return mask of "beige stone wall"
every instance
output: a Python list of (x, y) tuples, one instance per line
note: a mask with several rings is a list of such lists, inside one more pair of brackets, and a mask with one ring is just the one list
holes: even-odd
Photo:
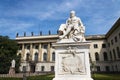
[[(103, 54), (103, 52), (107, 52), (107, 48), (102, 48), (102, 44), (106, 44), (106, 40), (89, 40), (91, 41), (90, 48), (90, 53), (92, 60), (92, 61), (96, 61), (95, 58), (95, 53), (98, 52), (100, 61), (104, 61), (103, 56), (102, 52)], [(94, 48), (95, 43), (96, 44), (98, 45), (98, 48)]]
[[(113, 61), (116, 55), (116, 59), (119, 60), (120, 60), (120, 58), (118, 56), (116, 48), (119, 47), (119, 51), (120, 49), (120, 24), (119, 26), (107, 39), (109, 45), (110, 43), (109, 49), (109, 53), (111, 51), (113, 57)], [(115, 56), (113, 53), (113, 48), (115, 51)], [(115, 37), (117, 37), (117, 41), (115, 41)], [(112, 43), (113, 41), (113, 45)], [(119, 52), (119, 54), (120, 54), (120, 53)]]

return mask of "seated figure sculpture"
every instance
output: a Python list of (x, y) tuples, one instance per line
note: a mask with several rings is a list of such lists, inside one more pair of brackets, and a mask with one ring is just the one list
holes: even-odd
[(72, 38), (74, 41), (78, 41), (81, 42), (85, 41), (84, 35), (85, 31), (85, 28), (82, 23), (80, 19), (81, 18), (76, 17), (75, 15), (75, 11), (71, 11), (70, 14), (70, 18), (68, 18), (68, 21), (67, 19), (66, 24), (61, 24), (60, 28), (59, 29), (59, 39), (63, 39), (67, 38), (68, 39)]

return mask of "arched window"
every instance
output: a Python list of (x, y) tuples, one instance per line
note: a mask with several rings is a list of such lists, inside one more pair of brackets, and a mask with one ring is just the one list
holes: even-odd
[(107, 61), (108, 60), (108, 56), (106, 52), (105, 53), (104, 51), (103, 56), (104, 61)]
[(116, 60), (116, 53), (114, 48), (113, 50), (114, 60)]
[(29, 61), (30, 55), (30, 53), (27, 53), (26, 56), (26, 61)]
[(52, 61), (55, 61), (55, 52), (53, 52), (52, 55)]
[(120, 58), (120, 52), (119, 47), (116, 48), (117, 52), (118, 58)]
[(97, 51), (95, 54), (95, 60), (98, 61), (99, 61), (99, 55)]
[(19, 53), (18, 56), (21, 57), (21, 53)]
[(34, 56), (34, 61), (38, 61), (38, 53), (36, 52)]
[(89, 58), (90, 64), (92, 61), (91, 56), (89, 52)]
[(47, 54), (48, 53), (44, 52), (43, 57), (43, 61), (47, 61)]
[(112, 56), (112, 52), (110, 50), (110, 59), (113, 60)]
[(19, 59), (21, 59), (21, 53), (19, 53), (18, 56)]

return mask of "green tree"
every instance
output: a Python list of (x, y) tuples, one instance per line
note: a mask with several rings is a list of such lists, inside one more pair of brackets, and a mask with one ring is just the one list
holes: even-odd
[(15, 40), (9, 39), (9, 37), (7, 36), (0, 36), (0, 74), (4, 74), (8, 73), (10, 68), (12, 59), (15, 59), (16, 61), (16, 68), (15, 66), (16, 72), (18, 72), (20, 63), (20, 56), (18, 56), (16, 55), (18, 48), (17, 44)]

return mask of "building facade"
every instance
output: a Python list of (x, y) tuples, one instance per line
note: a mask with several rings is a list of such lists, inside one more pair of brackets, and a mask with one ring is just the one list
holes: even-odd
[[(34, 36), (32, 32), (31, 36), (25, 36), (27, 35), (22, 36), (18, 36), (18, 33), (16, 39), (16, 40), (18, 44), (19, 48), (18, 52), (17, 54), (21, 56), (21, 62), (20, 71), (23, 71), (23, 68), (26, 67), (27, 71), (30, 72), (54, 72), (55, 64), (55, 51), (53, 46), (52, 48), (52, 43), (53, 43), (57, 42), (58, 38), (58, 35), (42, 35)], [(91, 35), (85, 36), (85, 37), (87, 41), (91, 41), (90, 48), (90, 58), (92, 65), (90, 65), (94, 67), (94, 69), (93, 70), (97, 72), (120, 72), (120, 18), (119, 18), (109, 31), (104, 35)]]

